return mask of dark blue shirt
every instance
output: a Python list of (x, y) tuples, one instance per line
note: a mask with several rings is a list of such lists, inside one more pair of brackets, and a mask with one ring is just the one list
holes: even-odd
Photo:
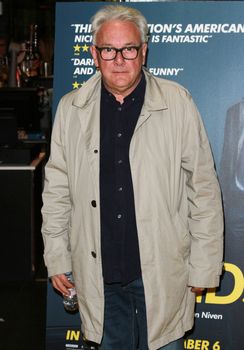
[(145, 89), (146, 84), (144, 75), (142, 75), (142, 79), (133, 92), (125, 98), (123, 104), (119, 103), (112, 94), (108, 92), (102, 84), (101, 97), (100, 126), (100, 195), (101, 217), (101, 236), (102, 254), (103, 276), (106, 283), (120, 282), (124, 284), (139, 278), (141, 274), (140, 260), (135, 212), (133, 187), (129, 159), (129, 148), (132, 136), (144, 101)]

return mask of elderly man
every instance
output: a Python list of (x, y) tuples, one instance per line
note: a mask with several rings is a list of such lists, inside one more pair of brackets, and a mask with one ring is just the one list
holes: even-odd
[(182, 340), (177, 340), (193, 327), (195, 294), (209, 287), (217, 287), (222, 268), (222, 210), (219, 187), (217, 182), (209, 144), (201, 119), (188, 91), (176, 83), (153, 77), (143, 66), (146, 60), (147, 46), (147, 22), (138, 10), (121, 6), (108, 6), (99, 10), (92, 19), (93, 41), (91, 52), (98, 71), (83, 87), (64, 96), (59, 103), (52, 135), (51, 155), (46, 167), (46, 179), (43, 197), (43, 234), (45, 245), (45, 261), (54, 287), (65, 295), (71, 286), (64, 273), (72, 270), (77, 291), (83, 334), (87, 339), (98, 343), (101, 350), (130, 350), (183, 349)]

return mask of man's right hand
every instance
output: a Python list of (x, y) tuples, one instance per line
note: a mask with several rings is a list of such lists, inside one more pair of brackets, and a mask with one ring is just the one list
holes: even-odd
[(71, 282), (70, 283), (65, 275), (66, 274), (59, 274), (51, 277), (51, 279), (53, 287), (63, 294), (68, 296), (70, 294), (68, 289), (71, 288), (75, 287), (74, 286)]

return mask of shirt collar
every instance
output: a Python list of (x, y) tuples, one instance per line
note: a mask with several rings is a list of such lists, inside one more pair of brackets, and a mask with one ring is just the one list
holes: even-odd
[[(142, 73), (140, 81), (133, 91), (127, 96), (124, 98), (124, 102), (127, 102), (133, 100), (133, 101), (138, 100), (144, 100), (146, 85), (146, 81), (145, 76), (143, 70)], [(101, 89), (102, 98), (104, 98), (108, 101), (112, 99), (113, 100), (115, 100), (115, 98), (113, 94), (107, 90), (102, 80)]]

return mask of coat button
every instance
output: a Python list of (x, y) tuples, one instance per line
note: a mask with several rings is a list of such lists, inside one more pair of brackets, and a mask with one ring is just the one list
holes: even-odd
[(91, 253), (91, 254), (93, 258), (96, 258), (96, 254), (93, 250)]
[(93, 200), (91, 202), (92, 207), (96, 207), (97, 205), (96, 206), (96, 202), (97, 201)]

